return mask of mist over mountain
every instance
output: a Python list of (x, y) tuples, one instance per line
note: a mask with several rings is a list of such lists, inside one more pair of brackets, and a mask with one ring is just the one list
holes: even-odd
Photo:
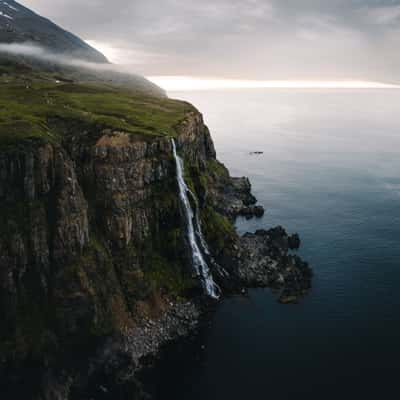
[(67, 80), (90, 82), (100, 82), (135, 90), (148, 94), (159, 96), (165, 96), (164, 91), (143, 77), (132, 72), (128, 68), (124, 69), (110, 63), (104, 55), (73, 34), (63, 29), (49, 20), (33, 12), (15, 1), (8, 1), (0, 0), (0, 61), (3, 65), (12, 63), (11, 71), (14, 73), (18, 70), (32, 69), (36, 71), (56, 73)]
[(0, 43), (19, 43), (30, 42), (35, 43), (56, 53), (68, 53), (73, 57), (99, 63), (107, 63), (108, 61), (105, 56), (71, 33), (66, 31), (47, 19), (37, 14), (13, 0), (4, 1), (0, 0)]
[(85, 1), (79, 0), (18, 0), (86, 39), (90, 39), (96, 48), (102, 49), (111, 60), (134, 66), (135, 70), (147, 76), (168, 75), (172, 76), (213, 77), (232, 79), (283, 80), (307, 80), (314, 79), (333, 80), (356, 79), (398, 83), (400, 79), (399, 29), (400, 25), (400, 0), (184, 0), (162, 0), (144, 1), (120, 0), (116, 3), (108, 0)]

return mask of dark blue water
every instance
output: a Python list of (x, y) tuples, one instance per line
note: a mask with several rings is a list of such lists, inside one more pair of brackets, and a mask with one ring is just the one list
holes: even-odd
[[(400, 353), (400, 90), (330, 91), (255, 90), (251, 91), (172, 93), (173, 96), (191, 101), (202, 111), (213, 135), (219, 159), (226, 163), (233, 175), (250, 177), (255, 195), (268, 211), (262, 220), (238, 221), (239, 232), (281, 224), (291, 231), (299, 232), (302, 239), (301, 256), (309, 262), (314, 271), (313, 289), (299, 305), (280, 305), (270, 290), (252, 290), (248, 298), (235, 297), (224, 300), (218, 307), (210, 322), (192, 342), (172, 348), (159, 364), (155, 391), (160, 399), (189, 400), (290, 399), (336, 399), (397, 398)], [(264, 151), (260, 156), (248, 155), (252, 151)]]

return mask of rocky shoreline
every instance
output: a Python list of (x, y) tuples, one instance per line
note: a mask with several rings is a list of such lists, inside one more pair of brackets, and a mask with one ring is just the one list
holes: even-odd
[(117, 338), (110, 338), (96, 355), (90, 361), (88, 369), (89, 373), (84, 382), (78, 390), (78, 396), (84, 396), (95, 399), (102, 398), (115, 398), (115, 393), (124, 390), (136, 392), (138, 398), (147, 398), (140, 381), (137, 376), (143, 370), (151, 371), (152, 365), (157, 358), (160, 351), (166, 346), (195, 332), (205, 311), (213, 303), (196, 301), (170, 302), (164, 313), (157, 319), (145, 318), (139, 326), (125, 331)]
[[(93, 353), (83, 360), (79, 369), (75, 369), (75, 365), (58, 370), (54, 366), (50, 368), (43, 366), (42, 378), (43, 396), (44, 400), (89, 399), (113, 399), (119, 393), (134, 393), (135, 399), (150, 399), (139, 376), (144, 371), (150, 376), (155, 361), (163, 349), (184, 338), (196, 333), (200, 323), (208, 312), (212, 311), (218, 302), (198, 293), (183, 300), (163, 298), (162, 308), (156, 316), (143, 316), (136, 319), (134, 326), (124, 328), (116, 335), (108, 337)], [(300, 239), (297, 234), (289, 235), (281, 226), (267, 230), (260, 230), (240, 236), (232, 245), (231, 264), (236, 265), (227, 276), (219, 270), (214, 270), (223, 286), (224, 295), (238, 294), (245, 295), (250, 288), (271, 288), (276, 292), (278, 301), (284, 304), (299, 302), (311, 287), (312, 271), (300, 257), (289, 252), (299, 249)], [(213, 193), (220, 201), (219, 212), (234, 222), (237, 217), (258, 218), (264, 214), (264, 208), (257, 204), (256, 198), (252, 195), (250, 181), (246, 178), (230, 178)]]
[[(206, 313), (213, 310), (217, 302), (204, 298), (198, 298), (192, 301), (177, 303), (170, 302), (166, 311), (157, 319), (144, 319), (141, 325), (135, 329), (127, 331), (117, 339), (110, 340), (102, 349), (101, 353), (91, 362), (90, 393), (95, 398), (101, 394), (102, 398), (112, 397), (116, 387), (128, 387), (134, 383), (137, 390), (141, 389), (140, 396), (147, 398), (140, 381), (136, 380), (135, 376), (145, 369), (147, 375), (151, 374), (151, 369), (161, 350), (181, 339), (196, 333), (200, 322)], [(283, 228), (279, 226), (268, 230), (259, 230), (254, 233), (246, 233), (241, 237), (238, 252), (240, 263), (239, 271), (240, 283), (235, 290), (244, 296), (249, 288), (270, 288), (277, 293), (277, 300), (283, 304), (298, 303), (307, 293), (311, 287), (312, 271), (306, 262), (296, 255), (288, 254), (292, 250), (297, 250), (300, 245), (300, 237), (296, 234), (289, 236)]]
[(261, 287), (268, 287), (277, 291), (279, 302), (286, 304), (299, 302), (302, 297), (306, 295), (311, 287), (312, 271), (307, 262), (303, 261), (297, 254), (290, 254), (290, 250), (297, 250), (300, 245), (300, 239), (298, 234), (288, 235), (284, 228), (279, 226), (268, 230), (258, 230), (254, 233), (246, 233), (241, 238), (240, 259), (239, 274), (241, 282), (248, 288)]
[(265, 211), (263, 206), (257, 204), (257, 200), (251, 192), (251, 183), (247, 177), (228, 177), (230, 178), (225, 180), (216, 186), (217, 207), (218, 211), (225, 215), (233, 221), (239, 216), (242, 216), (248, 219), (255, 217), (260, 218), (264, 215)]

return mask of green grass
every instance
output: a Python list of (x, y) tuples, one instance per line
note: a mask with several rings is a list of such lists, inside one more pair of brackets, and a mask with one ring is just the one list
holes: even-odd
[(235, 235), (235, 229), (232, 223), (225, 217), (214, 211), (213, 207), (207, 206), (202, 212), (201, 218), (203, 226), (203, 230), (209, 244), (213, 251), (216, 256), (220, 255), (228, 247), (227, 245), (232, 239)]
[(188, 103), (164, 98), (153, 97), (127, 90), (119, 89), (103, 84), (75, 83), (58, 82), (53, 78), (39, 79), (27, 78), (23, 79), (5, 75), (0, 78), (0, 147), (11, 146), (27, 142), (38, 141), (46, 143), (61, 142), (66, 133), (65, 128), (60, 130), (54, 121), (73, 122), (74, 127), (90, 127), (98, 133), (105, 129), (115, 130), (130, 133), (133, 141), (136, 136), (177, 136), (176, 127), (185, 118), (185, 114), (194, 109)]
[(163, 291), (177, 298), (185, 296), (184, 295), (185, 290), (192, 288), (194, 286), (194, 282), (189, 273), (184, 266), (174, 263), (156, 254), (152, 254), (147, 261), (147, 267), (144, 271), (144, 279), (150, 293), (152, 292)]

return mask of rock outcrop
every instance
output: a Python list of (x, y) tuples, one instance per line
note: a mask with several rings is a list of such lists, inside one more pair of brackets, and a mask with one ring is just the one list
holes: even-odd
[(312, 272), (307, 263), (303, 261), (300, 257), (294, 254), (289, 254), (289, 250), (293, 250), (298, 249), (300, 242), (297, 234), (289, 236), (281, 226), (267, 230), (259, 230), (254, 233), (248, 233), (244, 234), (240, 241), (239, 272), (241, 282), (247, 287), (270, 287), (276, 289), (278, 292), (279, 301), (283, 303), (292, 303), (297, 302), (308, 292), (311, 287)]

